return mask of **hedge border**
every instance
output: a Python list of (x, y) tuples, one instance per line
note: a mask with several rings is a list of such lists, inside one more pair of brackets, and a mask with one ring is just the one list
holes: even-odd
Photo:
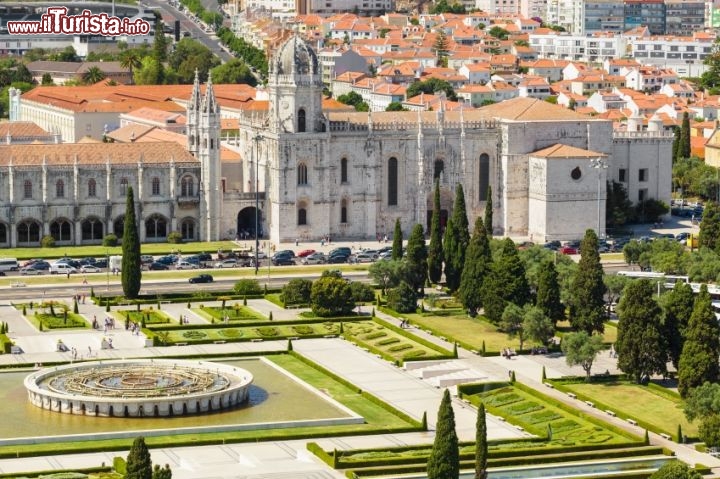
[(69, 473), (79, 473), (86, 474), (106, 472), (112, 472), (112, 467), (108, 466), (96, 466), (96, 467), (56, 470), (47, 470), (16, 473), (0, 473), (0, 478), (9, 478), (26, 477), (35, 478), (43, 475), (47, 475)]
[[(558, 390), (567, 393), (571, 393), (576, 395), (578, 400), (594, 402), (596, 408), (603, 410), (610, 410), (614, 412), (623, 419), (631, 419), (636, 422), (638, 426), (657, 434), (668, 434), (675, 442), (677, 439), (677, 431), (670, 431), (659, 428), (637, 417), (627, 413), (618, 407), (605, 404), (595, 398), (582, 393), (576, 392), (567, 387), (568, 384), (577, 384), (582, 382), (576, 378), (567, 377), (558, 380), (554, 379), (546, 379), (546, 382), (551, 384)], [(670, 391), (665, 394), (656, 394), (667, 399), (674, 399)], [(687, 436), (688, 442), (693, 442), (698, 438)], [(657, 389), (648, 387), (652, 393), (657, 393)], [(615, 376), (616, 381), (628, 381), (625, 379), (621, 379)], [(660, 389), (660, 386), (655, 387)]]

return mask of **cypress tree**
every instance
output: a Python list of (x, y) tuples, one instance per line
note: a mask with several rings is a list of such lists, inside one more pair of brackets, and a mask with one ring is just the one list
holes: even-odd
[(73, 311), (75, 314), (79, 314), (79, 308), (78, 303), (76, 298), (74, 301)]
[(687, 327), (693, 310), (695, 297), (691, 287), (688, 283), (680, 282), (675, 283), (674, 289), (662, 295), (660, 301), (663, 312), (663, 318), (664, 334), (668, 341), (668, 345), (669, 359), (677, 370), (679, 363), (679, 359), (682, 352)]
[(681, 444), (685, 441), (683, 441), (683, 436), (681, 424), (678, 424), (677, 432), (677, 436), (676, 441), (677, 443)]
[(126, 472), (125, 479), (152, 479), (152, 463), (150, 453), (146, 445), (143, 437), (137, 437), (134, 441), (127, 457), (126, 466)]
[(403, 244), (403, 236), (399, 218), (397, 218), (395, 224), (393, 237), (392, 252), (391, 260), (401, 260), (403, 256), (402, 246)]
[(639, 383), (655, 374), (666, 373), (667, 351), (667, 343), (658, 319), (661, 315), (661, 311), (654, 298), (654, 286), (649, 280), (633, 280), (625, 287), (623, 295), (618, 307), (618, 327), (617, 340), (618, 368)]
[(686, 397), (691, 389), (703, 384), (707, 381), (712, 383), (717, 382), (720, 374), (718, 364), (718, 359), (720, 355), (720, 327), (712, 309), (711, 299), (706, 286), (703, 284), (695, 300), (693, 309), (686, 332), (685, 341), (680, 358), (678, 370), (678, 390), (682, 397)]
[(520, 258), (515, 244), (511, 239), (506, 238), (491, 265), (490, 272), (486, 277), (481, 288), (481, 296), (483, 303), (485, 315), (489, 320), (495, 323), (499, 322), (508, 303), (513, 303), (522, 308), (530, 299), (530, 291), (523, 262)]
[(438, 413), (434, 443), (427, 462), (427, 479), (458, 479), (459, 475), (459, 449), (454, 416), (449, 391), (445, 389)]
[(691, 154), (691, 145), (690, 124), (688, 112), (684, 112), (680, 132), (680, 136), (677, 154), (679, 158), (690, 158)]
[(156, 464), (153, 470), (152, 479), (172, 479), (172, 472), (169, 465), (167, 464), (162, 468)]
[(460, 300), (464, 308), (471, 316), (475, 315), (482, 304), (480, 292), (482, 287), (483, 282), (490, 269), (491, 263), (491, 255), (490, 248), (485, 226), (481, 218), (477, 217), (475, 225), (474, 232), (469, 244), (461, 277), (460, 286), (458, 291)]
[(565, 307), (561, 302), (560, 291), (560, 287), (558, 279), (558, 274), (553, 260), (549, 259), (541, 263), (538, 275), (538, 283), (536, 295), (536, 306), (540, 308), (546, 316), (552, 320), (554, 324), (565, 317)]
[(140, 244), (135, 213), (134, 196), (132, 187), (128, 187), (127, 192), (122, 245), (122, 266), (121, 277), (123, 292), (126, 298), (133, 299), (137, 298), (141, 285), (141, 275)]
[(606, 291), (606, 287), (603, 280), (604, 274), (598, 251), (598, 239), (594, 229), (588, 229), (581, 243), (580, 250), (581, 258), (572, 285), (570, 301), (570, 321), (575, 331), (586, 331), (590, 335), (595, 331), (602, 333), (604, 329), (604, 321), (606, 317), (604, 296)]
[(493, 211), (492, 190), (492, 186), (489, 185), (488, 188), (485, 208), (484, 217), (484, 223), (487, 233), (487, 235), (490, 239), (493, 235)]
[(423, 296), (423, 289), (427, 276), (427, 249), (425, 244), (424, 231), (421, 224), (415, 224), (408, 240), (406, 264), (407, 266), (406, 272), (408, 284), (421, 296)]
[(676, 127), (674, 129), (674, 138), (672, 146), (672, 159), (674, 163), (678, 158), (678, 154), (680, 142), (680, 129)]
[(487, 479), (487, 467), (488, 451), (487, 436), (486, 417), (484, 403), (480, 403), (478, 409), (476, 425), (476, 439), (475, 462), (475, 479)]
[[(455, 198), (451, 220), (452, 222), (452, 228), (449, 233), (452, 238), (449, 244), (445, 244), (444, 248), (445, 270), (446, 284), (451, 291), (455, 291), (459, 288), (463, 266), (464, 268), (466, 250), (468, 246), (470, 238), (468, 222), (463, 188), (461, 184), (457, 184)], [(448, 240), (448, 231), (446, 231), (445, 239)]]
[(699, 233), (698, 242), (700, 247), (705, 247), (717, 251), (720, 244), (718, 240), (720, 237), (720, 209), (717, 203), (712, 201), (708, 201), (703, 211), (702, 220), (699, 225), (700, 229)]
[(443, 253), (440, 218), (440, 200), (439, 179), (435, 179), (434, 200), (431, 224), (430, 239), (428, 254), (428, 276), (431, 283), (439, 283), (442, 275)]

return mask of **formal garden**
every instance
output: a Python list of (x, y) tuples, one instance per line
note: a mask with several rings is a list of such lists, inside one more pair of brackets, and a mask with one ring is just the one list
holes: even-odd
[(22, 312), (25, 317), (40, 331), (58, 329), (66, 329), (87, 328), (91, 325), (77, 312), (77, 304), (72, 308), (65, 303), (60, 301), (49, 300), (38, 303), (33, 302), (12, 304), (16, 309)]

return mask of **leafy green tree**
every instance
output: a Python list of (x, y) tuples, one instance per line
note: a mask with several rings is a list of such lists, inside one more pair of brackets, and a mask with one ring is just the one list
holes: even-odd
[(406, 281), (401, 281), (397, 287), (388, 289), (387, 294), (387, 306), (399, 313), (411, 313), (416, 311), (417, 307), (417, 293)]
[(497, 26), (494, 26), (488, 30), (488, 34), (500, 40), (505, 40), (509, 37), (509, 32), (501, 27)]
[(422, 93), (429, 94), (434, 94), (437, 92), (441, 91), (445, 93), (447, 99), (451, 101), (457, 101), (457, 96), (451, 84), (445, 80), (434, 78), (423, 81), (415, 81), (406, 89), (406, 98), (410, 99)]
[(239, 295), (245, 295), (243, 296), (261, 294), (263, 290), (259, 283), (257, 279), (244, 278), (246, 279), (241, 279), (236, 282), (233, 288), (234, 292)]
[(523, 308), (523, 330), (527, 339), (547, 345), (553, 337), (555, 333), (555, 326), (553, 322), (540, 308), (528, 305)]
[(476, 426), (475, 457), (475, 472), (474, 479), (487, 479), (488, 471), (487, 472), (488, 452), (486, 416), (484, 403), (481, 402), (478, 407)]
[(53, 79), (49, 72), (42, 75), (41, 85), (44, 86), (52, 86), (55, 84)]
[(137, 298), (141, 287), (141, 278), (142, 274), (140, 252), (140, 241), (137, 226), (133, 188), (130, 185), (127, 189), (126, 200), (126, 208), (123, 226), (122, 253), (121, 280), (124, 294), (126, 298), (131, 299)]
[(520, 307), (513, 303), (508, 303), (503, 311), (499, 327), (503, 331), (511, 338), (517, 337), (519, 341), (521, 352), (527, 335), (524, 328), (524, 319), (523, 308)]
[(702, 479), (702, 475), (698, 472), (692, 469), (686, 464), (678, 460), (675, 460), (667, 462), (657, 471), (650, 476), (650, 479)]
[(91, 85), (97, 83), (106, 78), (107, 75), (97, 66), (93, 66), (83, 73), (82, 78), (84, 83)]
[(246, 84), (252, 86), (257, 86), (257, 80), (246, 63), (239, 59), (234, 58), (229, 61), (221, 65), (212, 68), (211, 71), (213, 81), (219, 84)]
[(684, 339), (689, 321), (692, 314), (695, 300), (692, 288), (688, 283), (681, 282), (677, 282), (672, 290), (662, 295), (659, 302), (663, 312), (663, 318), (664, 334), (668, 341), (669, 358), (677, 370), (684, 343)]
[(366, 112), (369, 111), (369, 106), (364, 100), (361, 95), (353, 91), (339, 96), (337, 99), (340, 103), (346, 104), (354, 107), (356, 111)]
[(703, 284), (695, 300), (693, 310), (686, 331), (685, 340), (679, 362), (678, 371), (678, 391), (682, 397), (687, 396), (690, 390), (701, 385), (707, 381), (712, 382), (717, 382), (720, 374), (718, 362), (720, 355), (720, 327), (713, 311), (710, 297), (707, 286)]
[(154, 33), (153, 52), (153, 57), (161, 64), (168, 60), (167, 53), (169, 42), (167, 38), (164, 33), (163, 27), (163, 23), (161, 18), (157, 18), (155, 25)]
[(392, 250), (392, 254), (391, 256), (392, 260), (402, 260), (403, 256), (403, 235), (399, 218), (397, 218), (395, 223), (393, 237)]
[(175, 49), (169, 57), (168, 64), (177, 72), (179, 82), (183, 84), (188, 84), (193, 83), (196, 69), (198, 71), (198, 75), (201, 82), (207, 82), (209, 71), (220, 64), (220, 60), (203, 44), (190, 38), (184, 38), (175, 45)]
[(311, 291), (311, 307), (314, 314), (321, 317), (327, 317), (349, 315), (353, 311), (355, 304), (349, 282), (341, 278), (330, 276), (324, 276), (314, 282)]
[(422, 297), (423, 295), (423, 290), (427, 277), (427, 248), (425, 244), (424, 231), (421, 224), (416, 224), (413, 228), (407, 244), (406, 268), (405, 273), (408, 284)]
[(602, 336), (596, 335), (590, 335), (584, 331), (573, 333), (564, 334), (561, 344), (561, 348), (566, 357), (566, 363), (570, 366), (580, 365), (586, 373), (586, 380), (590, 382), (592, 366), (597, 355), (603, 348)]
[(488, 187), (485, 207), (484, 216), (484, 224), (489, 238), (492, 238), (493, 234), (493, 208), (492, 191), (492, 187), (490, 184)]
[(554, 262), (551, 258), (542, 262), (538, 276), (538, 281), (536, 293), (536, 305), (546, 317), (550, 318), (553, 324), (565, 318), (565, 308), (561, 301), (560, 286), (558, 279), (558, 274)]
[(357, 281), (351, 281), (350, 285), (354, 302), (357, 303), (370, 302), (375, 300), (375, 291), (371, 286), (361, 282)]
[(578, 269), (573, 282), (572, 295), (570, 303), (570, 323), (576, 331), (584, 330), (590, 334), (595, 331), (600, 332), (604, 331), (605, 309), (604, 295), (606, 290), (603, 280), (604, 274), (598, 251), (598, 240), (594, 230), (588, 229), (581, 243), (580, 250), (581, 258), (579, 262)]
[(629, 278), (627, 276), (615, 274), (608, 274), (604, 276), (604, 281), (606, 288), (606, 292), (608, 299), (608, 303), (613, 303), (618, 301), (625, 287), (629, 281)]
[(478, 309), (482, 306), (481, 291), (483, 282), (489, 271), (491, 266), (491, 255), (489, 243), (484, 224), (479, 216), (476, 220), (474, 231), (469, 244), (465, 258), (465, 262), (462, 272), (458, 296), (465, 310), (473, 317), (477, 314)]
[(680, 130), (680, 136), (678, 145), (677, 149), (677, 153), (678, 157), (683, 158), (690, 158), (691, 154), (691, 144), (690, 125), (688, 112), (684, 112)]
[(684, 403), (684, 413), (689, 422), (697, 419), (720, 414), (720, 384), (716, 383), (707, 382), (689, 391)]
[(703, 418), (698, 429), (698, 436), (702, 442), (704, 442), (707, 447), (712, 447), (712, 448), (720, 446), (720, 415), (716, 414)]
[(720, 209), (716, 202), (710, 201), (705, 206), (703, 213), (698, 240), (700, 247), (706, 247), (715, 251), (718, 251), (720, 243), (718, 241), (720, 238)]
[(654, 374), (665, 374), (668, 355), (668, 346), (660, 323), (661, 311), (654, 298), (654, 286), (649, 280), (636, 280), (629, 283), (626, 287), (617, 308), (619, 317), (617, 342), (618, 364), (619, 368), (638, 383), (648, 379)]
[(437, 60), (438, 66), (443, 67), (447, 67), (447, 58), (449, 53), (449, 49), (447, 37), (443, 29), (438, 29), (436, 39), (433, 47)]
[(313, 282), (311, 280), (302, 278), (293, 278), (282, 288), (281, 298), (285, 305), (301, 304), (309, 304), (311, 300), (311, 294)]
[(405, 266), (403, 262), (399, 260), (380, 260), (371, 264), (368, 270), (370, 276), (376, 284), (382, 288), (382, 293), (386, 294), (388, 288), (396, 287), (405, 276), (404, 270)]
[(392, 102), (387, 106), (385, 111), (408, 111), (408, 109), (403, 106), (401, 102)]
[(444, 250), (445, 270), (446, 285), (452, 291), (456, 291), (460, 284), (463, 269), (465, 262), (466, 251), (470, 240), (469, 227), (466, 209), (464, 193), (462, 184), (457, 184), (455, 198), (452, 215), (448, 222), (446, 229)]
[(172, 472), (170, 467), (167, 463), (163, 468), (156, 464), (153, 470), (152, 479), (172, 479)]
[(440, 194), (439, 181), (437, 178), (435, 183), (433, 207), (431, 223), (430, 240), (428, 251), (428, 275), (430, 282), (435, 284), (439, 283), (442, 275), (442, 269), (444, 258), (443, 254), (442, 237), (440, 221)]
[(427, 463), (427, 479), (458, 479), (459, 475), (459, 448), (454, 415), (449, 392), (446, 388), (439, 408), (434, 441)]
[(65, 62), (79, 62), (80, 60), (73, 46), (69, 46), (64, 48), (64, 49), (53, 55), (49, 58), (54, 61)]
[(670, 210), (667, 204), (657, 199), (649, 198), (635, 205), (635, 216), (639, 222), (655, 222), (659, 221), (661, 217), (667, 214)]
[(628, 197), (627, 191), (622, 183), (613, 181), (607, 183), (606, 214), (606, 226), (611, 229), (621, 227), (635, 219), (635, 211), (632, 203)]
[(639, 264), (641, 255), (645, 252), (649, 250), (650, 246), (637, 240), (630, 240), (623, 248), (623, 254), (625, 262), (629, 265), (634, 264)]
[(137, 437), (134, 441), (127, 457), (126, 464), (126, 472), (125, 479), (152, 479), (152, 473), (153, 475), (151, 456), (143, 437)]
[(134, 79), (134, 71), (142, 67), (142, 61), (141, 57), (136, 49), (130, 49), (122, 52), (120, 59), (120, 65), (122, 68), (129, 69), (131, 77)]
[(165, 73), (163, 65), (157, 61), (154, 57), (149, 56), (142, 59), (140, 68), (139, 68), (134, 71), (134, 83), (137, 85), (155, 85), (162, 84), (165, 77)]
[(513, 303), (519, 306), (524, 306), (530, 299), (530, 293), (524, 266), (518, 254), (516, 246), (511, 239), (507, 238), (501, 242), (500, 250), (495, 253), (490, 271), (483, 282), (481, 293), (485, 315), (489, 320), (495, 323), (499, 322), (508, 303)]

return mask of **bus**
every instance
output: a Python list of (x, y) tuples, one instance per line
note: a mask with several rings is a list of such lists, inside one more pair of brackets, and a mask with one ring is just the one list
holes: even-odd
[(634, 279), (639, 279), (662, 280), (667, 284), (673, 285), (678, 282), (689, 283), (689, 276), (685, 275), (669, 275), (661, 272), (641, 271), (618, 271), (617, 274), (623, 276)]

